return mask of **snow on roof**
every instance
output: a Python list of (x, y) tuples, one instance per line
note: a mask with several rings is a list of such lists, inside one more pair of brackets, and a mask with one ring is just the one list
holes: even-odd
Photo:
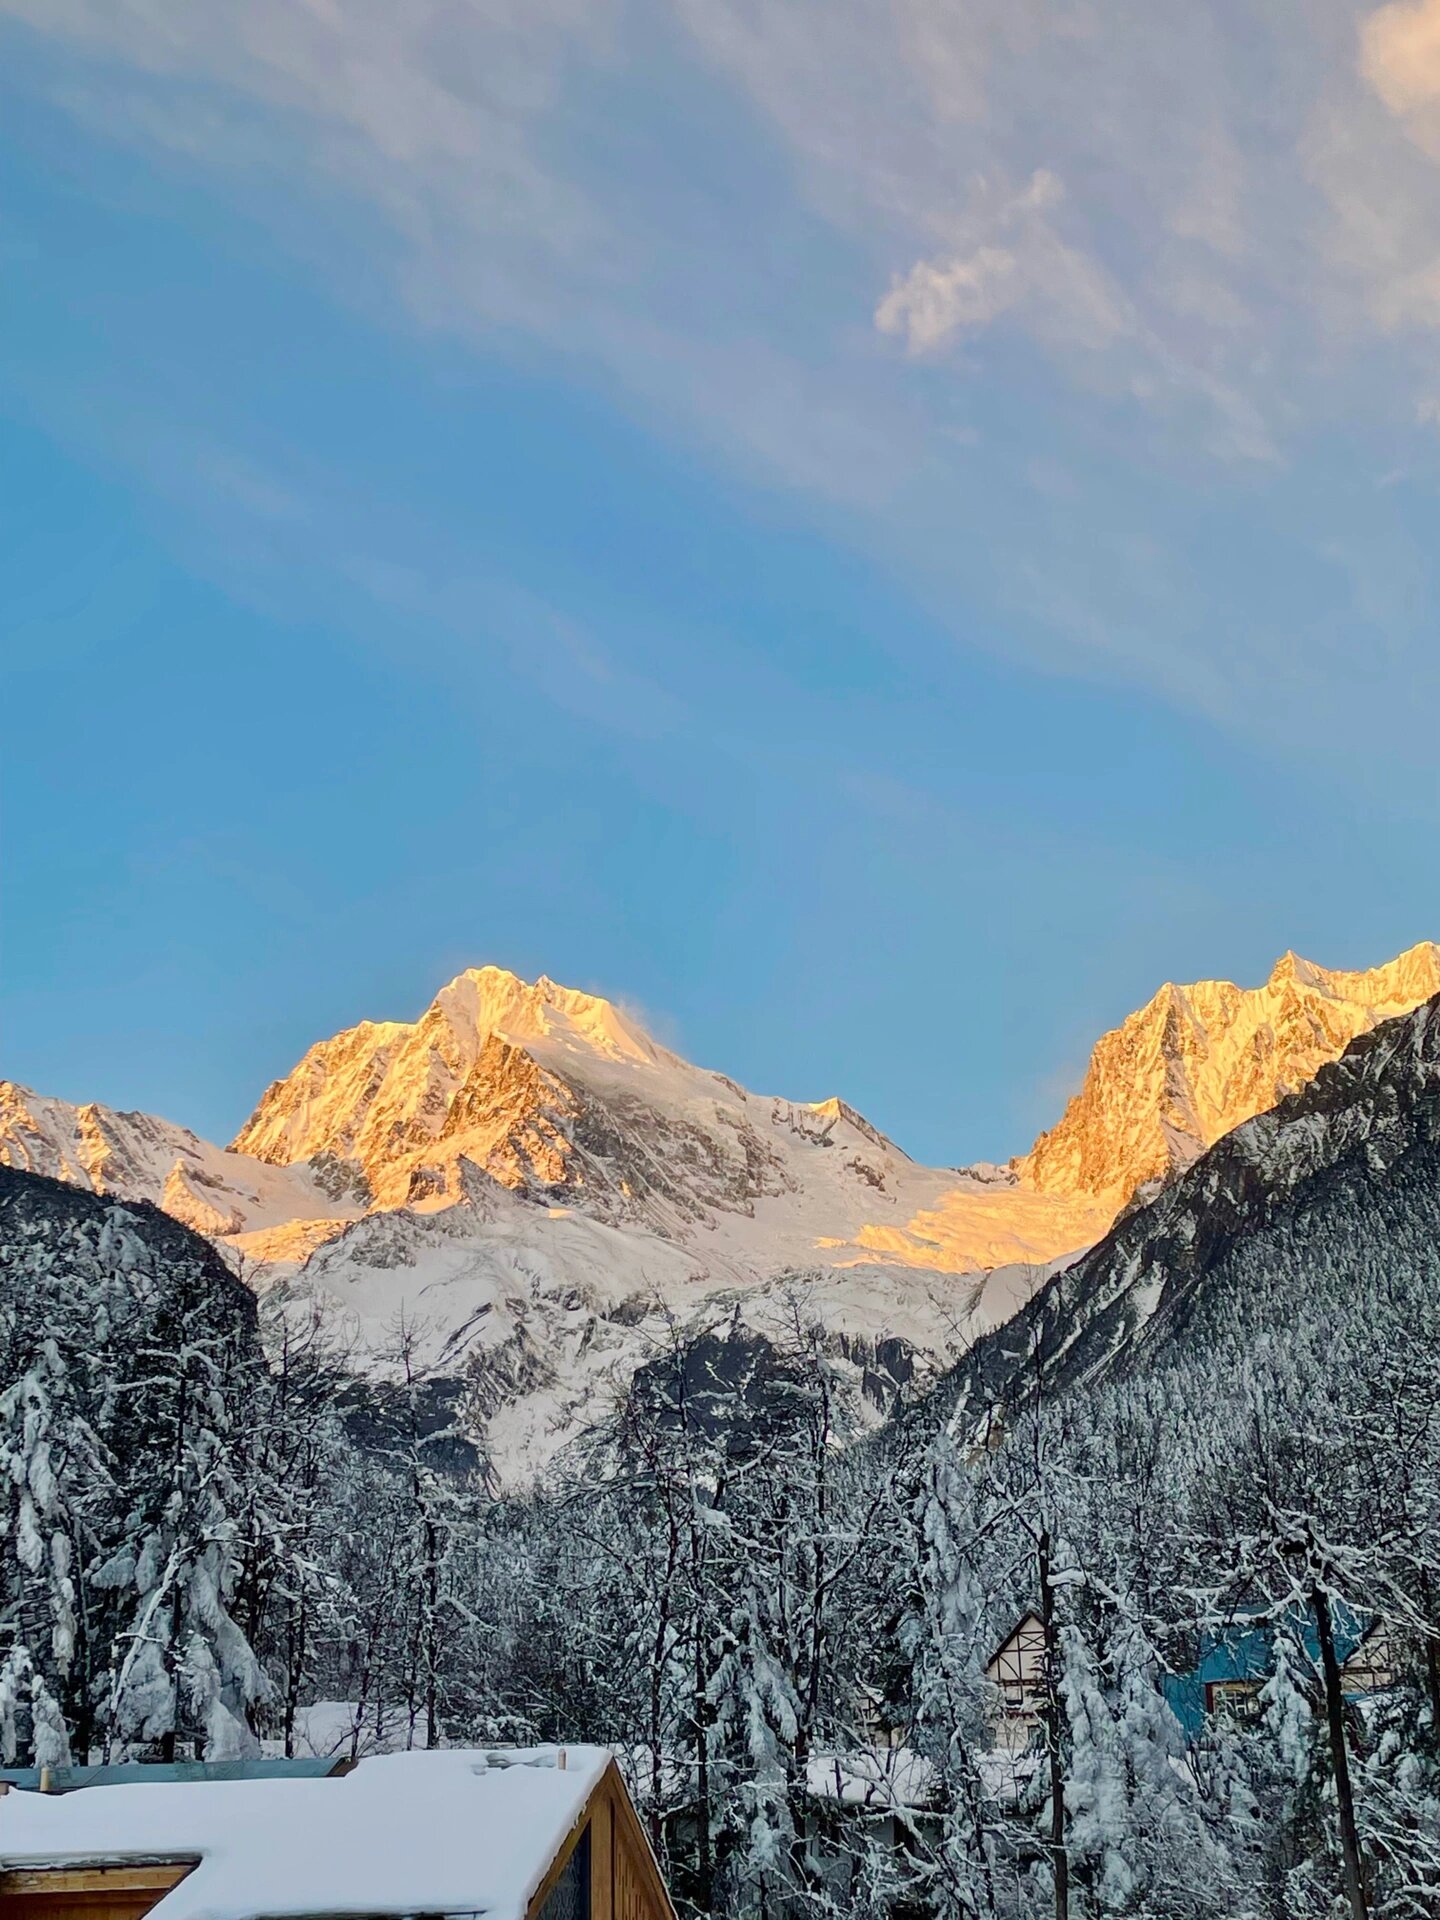
[(557, 1748), (419, 1752), (370, 1757), (341, 1778), (121, 1785), (60, 1795), (12, 1792), (0, 1799), (0, 1869), (195, 1859), (200, 1863), (156, 1905), (155, 1920), (260, 1920), (261, 1916), (484, 1914), (491, 1920), (522, 1920), (530, 1900), (612, 1759), (606, 1748), (571, 1747), (561, 1767)]

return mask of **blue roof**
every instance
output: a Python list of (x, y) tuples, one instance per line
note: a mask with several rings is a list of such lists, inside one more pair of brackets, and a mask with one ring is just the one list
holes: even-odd
[[(56, 1767), (50, 1770), (51, 1791), (67, 1792), (90, 1787), (140, 1783), (163, 1784), (294, 1778), (323, 1778), (347, 1766), (341, 1756), (314, 1758), (265, 1758), (218, 1762), (124, 1762), (105, 1765)], [(21, 1789), (39, 1790), (41, 1776), (38, 1768), (0, 1768), (0, 1780)]]

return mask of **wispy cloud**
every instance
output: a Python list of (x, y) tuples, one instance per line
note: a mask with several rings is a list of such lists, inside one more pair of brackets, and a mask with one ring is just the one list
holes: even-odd
[(876, 308), (875, 323), (881, 332), (903, 336), (912, 353), (933, 350), (960, 334), (978, 332), (1008, 313), (1018, 313), (1030, 330), (1084, 349), (1098, 350), (1135, 331), (1128, 301), (1097, 261), (1062, 238), (1054, 218), (1066, 195), (1062, 181), (1046, 169), (1038, 169), (1023, 189), (974, 222), (986, 236), (971, 248), (918, 262), (895, 282)]
[[(1388, 418), (1415, 432), (1440, 385), (1440, 1), (1279, 0), (1257, 12), (1220, 4), (1138, 8), (1113, 0), (482, 0), (254, 0), (235, 8), (172, 0), (0, 0), (0, 12), (52, 52), (44, 85), (77, 119), (219, 175), (282, 223), (308, 194), (371, 222), (364, 265), (417, 327), (557, 349), (650, 421), (816, 499), (942, 601), (955, 584), (952, 528), (975, 510), (977, 462), (1006, 459), (980, 415), (997, 377), (1051, 381), (1091, 410), (1098, 449), (1224, 487), (1258, 465), (1279, 472), (1310, 430)], [(1261, 725), (1216, 625), (1189, 619), (1195, 577), (1143, 529), (1101, 519), (1103, 492), (1090, 482), (1037, 551), (1039, 516), (993, 540), (1015, 606), (1046, 625), (1038, 653), (1076, 671), (1136, 673), (1178, 701), (1248, 726)], [(259, 514), (303, 510), (219, 463), (214, 481)], [(1239, 650), (1304, 674), (1288, 635), (1255, 629)], [(1006, 484), (1020, 491), (1033, 449), (1021, 449)]]
[[(1284, 235), (1305, 182), (1280, 126), (1255, 153), (1253, 92), (1237, 75), (1224, 19), (1203, 7), (1163, 21), (1104, 0), (904, 0), (880, 9), (863, 0), (435, 0), (399, 9), (377, 0), (252, 0), (245, 8), (197, 8), (182, 0), (0, 0), (0, 10), (85, 53), (90, 70), (62, 91), (76, 115), (196, 160), (282, 186), (298, 170), (373, 207), (387, 225), (395, 290), (421, 322), (472, 330), (517, 329), (590, 356), (623, 382), (784, 472), (787, 449), (775, 444), (775, 397), (792, 388), (795, 477), (838, 473), (834, 447), (808, 448), (806, 421), (851, 419), (851, 442), (914, 441), (904, 398), (857, 354), (853, 329), (862, 314), (920, 354), (988, 329), (1017, 328), (1088, 384), (1097, 353), (1113, 356), (1102, 379), (1165, 417), (1190, 403), (1210, 416), (1209, 445), (1235, 444), (1213, 422), (1257, 406), (1269, 378), (1253, 324), (1256, 283), (1293, 290), (1282, 327), (1306, 292)], [(608, 120), (617, 73), (676, 37), (656, 32), (665, 11), (677, 16), (695, 57), (744, 92), (790, 157), (796, 199), (850, 254), (827, 303), (802, 286), (791, 288), (791, 319), (760, 332), (735, 320), (785, 284), (765, 246), (790, 216), (743, 196), (727, 209), (713, 187), (687, 188), (686, 154)], [(1289, 71), (1281, 97), (1298, 130), (1314, 85), (1277, 15), (1262, 58)]]

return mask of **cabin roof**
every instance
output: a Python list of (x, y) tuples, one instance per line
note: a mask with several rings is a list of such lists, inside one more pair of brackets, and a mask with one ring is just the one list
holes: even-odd
[(0, 1799), (0, 1869), (120, 1865), (150, 1860), (199, 1862), (153, 1909), (157, 1920), (259, 1920), (269, 1916), (483, 1914), (494, 1920), (524, 1920), (528, 1903), (611, 1762), (608, 1749), (581, 1747), (555, 1748), (415, 1752), (367, 1758), (343, 1776), (155, 1782), (56, 1795), (12, 1792)]
[[(1283, 1627), (1293, 1637), (1310, 1663), (1318, 1669), (1320, 1658), (1318, 1635), (1309, 1610), (1295, 1607), (1276, 1619), (1265, 1613), (1238, 1611), (1229, 1625), (1202, 1633), (1196, 1672), (1202, 1681), (1265, 1678), (1274, 1668), (1276, 1634)], [(1336, 1655), (1343, 1667), (1356, 1653), (1380, 1622), (1361, 1615), (1341, 1601), (1331, 1603)]]

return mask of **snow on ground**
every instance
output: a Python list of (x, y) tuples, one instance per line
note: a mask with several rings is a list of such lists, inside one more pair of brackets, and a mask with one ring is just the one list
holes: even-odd
[[(297, 1708), (292, 1749), (297, 1757), (334, 1758), (357, 1758), (422, 1749), (426, 1746), (423, 1709), (414, 1715), (403, 1706), (363, 1705), (346, 1701), (321, 1701)], [(284, 1742), (271, 1740), (261, 1743), (268, 1758), (283, 1756)]]

